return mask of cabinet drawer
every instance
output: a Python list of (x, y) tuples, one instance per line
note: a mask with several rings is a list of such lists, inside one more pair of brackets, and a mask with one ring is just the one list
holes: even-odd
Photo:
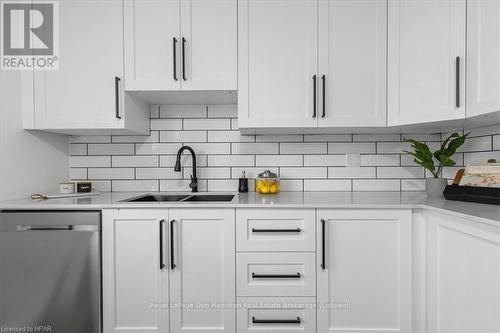
[(316, 287), (315, 262), (315, 253), (237, 253), (237, 296), (314, 296)]
[(308, 297), (306, 298), (302, 297), (288, 298), (290, 297), (262, 298), (251, 297), (253, 298), (238, 298), (238, 303), (240, 306), (237, 311), (237, 333), (252, 332), (264, 333), (269, 332), (275, 333), (304, 332), (316, 332), (315, 298)]
[(237, 210), (236, 226), (237, 246), (238, 251), (315, 251), (315, 213), (314, 209), (273, 209), (241, 209)]

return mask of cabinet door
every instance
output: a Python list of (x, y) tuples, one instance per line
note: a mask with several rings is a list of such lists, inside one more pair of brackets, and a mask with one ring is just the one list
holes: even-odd
[(317, 311), (318, 325), (318, 332), (360, 331), (367, 332), (411, 332), (411, 266), (412, 258), (411, 251), (412, 237), (411, 212), (407, 210), (318, 210), (317, 241), (317, 261), (318, 277), (317, 294), (319, 306)]
[(171, 246), (172, 248), (170, 266), (170, 300), (173, 306), (170, 310), (171, 317), (170, 332), (222, 332), (233, 333), (235, 329), (235, 308), (230, 306), (235, 303), (235, 224), (234, 209), (170, 209)]
[[(123, 76), (123, 6), (122, 1), (116, 0), (94, 1), (90, 2), (85, 0), (59, 1), (59, 69), (51, 71), (34, 71), (35, 128), (39, 129), (108, 128), (118, 128), (123, 126), (125, 120), (116, 118), (116, 83), (120, 91), (119, 99), (122, 100)], [(121, 81), (115, 83), (115, 77), (119, 77)]]
[(182, 81), (182, 90), (237, 90), (237, 0), (181, 0), (181, 49), (183, 62), (181, 71)]
[(156, 212), (140, 210), (104, 210), (102, 227), (103, 289), (103, 322), (104, 332), (168, 332), (168, 266), (163, 267), (166, 261), (167, 222), (161, 220)]
[(180, 0), (159, 1), (155, 0), (125, 0), (124, 12), (125, 44), (125, 84), (127, 90), (180, 90)]
[(428, 332), (500, 332), (500, 228), (466, 219), (435, 212), (428, 212), (427, 229), (428, 242), (427, 247), (427, 304)]
[(319, 103), (320, 107), (319, 127), (374, 126), (386, 126), (386, 88), (387, 0), (319, 0), (319, 64), (321, 99)]
[(388, 125), (398, 125), (458, 119), (465, 117), (465, 24), (465, 13), (466, 9), (465, 0), (389, 0), (388, 23)]
[(467, 108), (466, 113), (468, 117), (492, 112), (496, 111), (500, 111), (500, 0), (476, 0), (467, 2)]
[[(238, 0), (238, 54), (239, 58), (238, 71), (238, 119), (240, 128), (293, 127), (317, 127), (317, 119), (314, 115), (314, 108), (318, 107), (314, 92), (313, 76), (317, 75), (317, 1), (303, 0), (292, 1), (274, 0)], [(317, 93), (319, 88), (319, 80), (316, 76)]]

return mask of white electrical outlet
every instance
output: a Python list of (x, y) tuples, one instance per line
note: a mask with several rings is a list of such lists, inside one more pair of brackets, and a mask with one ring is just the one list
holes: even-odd
[(354, 154), (346, 154), (346, 167), (360, 167), (361, 165), (361, 158), (360, 154), (356, 153), (352, 153)]

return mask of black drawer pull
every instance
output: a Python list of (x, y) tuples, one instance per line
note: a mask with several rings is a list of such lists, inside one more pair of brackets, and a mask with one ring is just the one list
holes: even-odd
[(170, 266), (171, 270), (174, 270), (176, 268), (176, 264), (174, 262), (174, 223), (176, 222), (175, 220), (171, 220), (170, 223)]
[(300, 273), (292, 274), (260, 274), (252, 273), (252, 278), (256, 278), (254, 279), (261, 278), (286, 278), (299, 279), (301, 278), (301, 274)]
[(252, 232), (274, 232), (274, 233), (279, 232), (283, 232), (294, 233), (303, 231), (300, 229), (302, 228), (290, 229), (262, 229), (252, 228)]
[(166, 265), (165, 265), (164, 261), (163, 252), (164, 252), (163, 245), (164, 242), (163, 237), (164, 232), (163, 227), (165, 220), (160, 220), (159, 223), (159, 249), (160, 253), (159, 254), (160, 265), (160, 270), (164, 269)]
[(255, 324), (300, 324), (301, 322), (300, 316), (295, 319), (258, 319), (254, 317), (252, 317), (252, 323)]

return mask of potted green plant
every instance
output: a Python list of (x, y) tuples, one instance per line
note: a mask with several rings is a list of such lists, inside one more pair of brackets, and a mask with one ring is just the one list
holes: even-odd
[(430, 172), (434, 177), (426, 179), (425, 188), (428, 195), (442, 195), (443, 191), (447, 184), (447, 179), (442, 178), (443, 167), (448, 167), (453, 166), (457, 163), (451, 158), (459, 147), (463, 145), (469, 133), (460, 136), (458, 133), (453, 133), (441, 143), (440, 149), (432, 153), (427, 145), (427, 144), (411, 139), (404, 139), (405, 141), (410, 143), (414, 151), (403, 151), (406, 153), (414, 157), (414, 162), (422, 166)]

